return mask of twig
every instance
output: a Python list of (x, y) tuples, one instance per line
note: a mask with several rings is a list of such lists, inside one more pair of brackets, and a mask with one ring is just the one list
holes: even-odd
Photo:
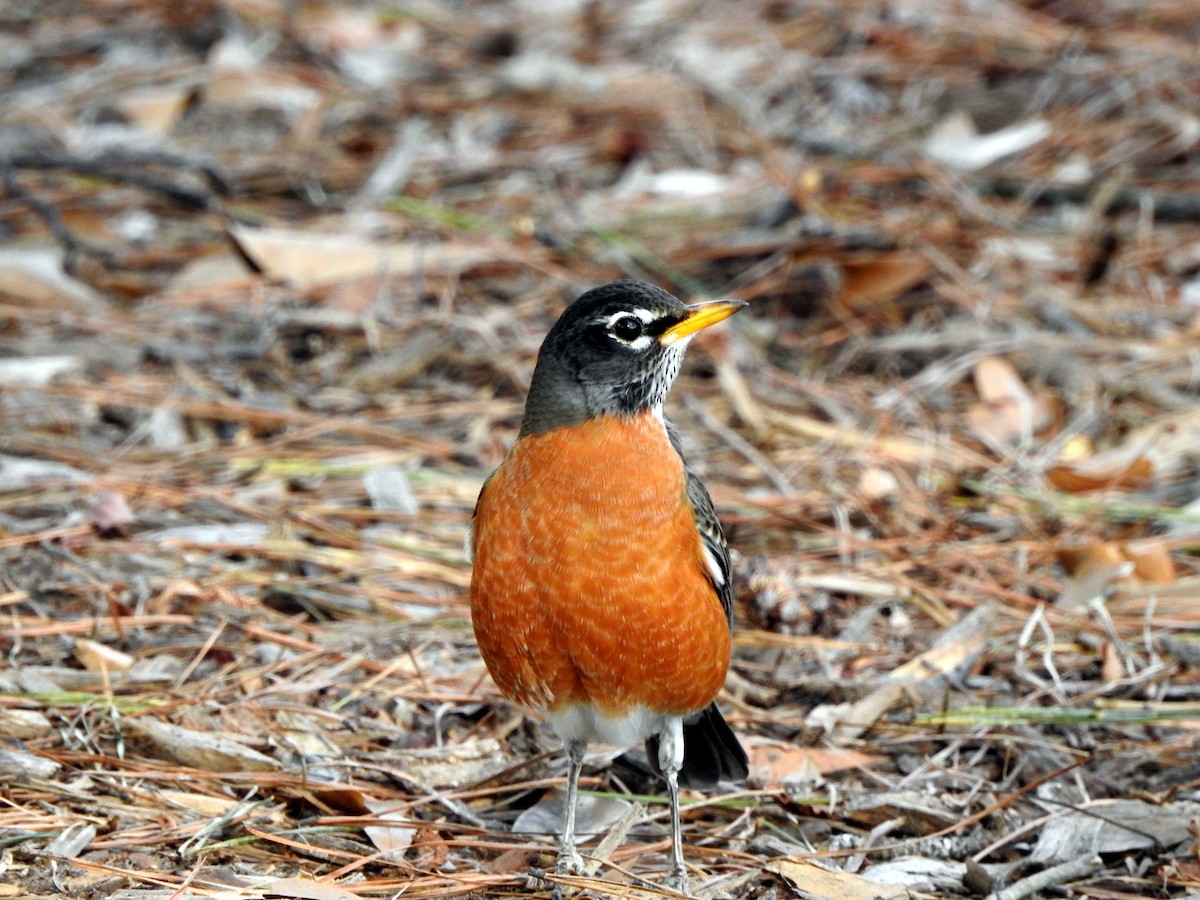
[(905, 819), (902, 815), (880, 823), (869, 831), (860, 844), (860, 852), (848, 858), (843, 866), (843, 870), (850, 873), (857, 873), (865, 862), (871, 849), (885, 836), (905, 824)]
[(618, 846), (623, 843), (631, 828), (643, 815), (645, 808), (643, 804), (633, 802), (621, 818), (612, 826), (599, 843), (593, 854), (587, 854), (589, 862), (586, 868), (589, 876), (595, 876), (601, 864), (606, 864), (610, 862), (610, 858)]
[[(1059, 206), (1064, 204), (1087, 205), (1097, 187), (1090, 185), (1040, 184), (1031, 179), (1013, 176), (998, 176), (990, 178), (979, 178), (974, 181), (975, 189), (981, 194), (988, 194), (1006, 199), (1020, 199), (1040, 206)], [(1200, 195), (1179, 193), (1161, 193), (1144, 188), (1126, 185), (1115, 189), (1110, 201), (1100, 211), (1107, 216), (1114, 216), (1127, 211), (1141, 209), (1145, 203), (1151, 206), (1155, 220), (1162, 222), (1189, 222), (1200, 221)]]
[(1069, 494), (1050, 490), (1040, 490), (971, 479), (964, 482), (964, 487), (980, 495), (990, 497), (1010, 497), (1040, 504), (1059, 516), (1083, 516), (1117, 524), (1144, 523), (1167, 523), (1200, 524), (1200, 514), (1159, 504), (1116, 500), (1106, 496), (1090, 496)]
[(197, 833), (182, 844), (177, 851), (179, 858), (185, 859), (202, 851), (210, 838), (231, 823), (241, 818), (256, 808), (268, 802), (264, 799), (253, 799), (259, 788), (254, 786), (242, 800), (228, 808), (223, 814), (207, 822)]
[(214, 162), (200, 158), (163, 149), (113, 148), (94, 156), (84, 157), (67, 154), (54, 154), (34, 152), (13, 154), (7, 161), (15, 168), (50, 169), (65, 170), (160, 189), (172, 198), (191, 205), (207, 208), (212, 204), (212, 193), (196, 191), (148, 177), (143, 183), (139, 172), (129, 170), (153, 166), (186, 170), (200, 175), (216, 194), (226, 195), (232, 192), (230, 183)]
[(52, 205), (26, 189), (17, 179), (12, 160), (0, 159), (0, 175), (8, 198), (25, 206), (46, 224), (54, 238), (64, 250), (63, 269), (71, 274), (81, 253), (99, 258), (107, 265), (116, 265), (116, 256), (106, 249), (94, 245), (78, 237), (68, 228), (58, 210)]
[(715, 434), (725, 443), (760, 469), (763, 473), (782, 494), (791, 495), (795, 493), (795, 489), (785, 474), (772, 463), (751, 444), (715, 417), (704, 405), (694, 397), (686, 396), (683, 404), (699, 418), (704, 426)]
[(1044, 607), (1039, 605), (1033, 611), (1022, 630), (1017, 645), (1017, 651), (1014, 661), (1014, 670), (1026, 680), (1042, 690), (1050, 690), (1050, 685), (1031, 671), (1026, 664), (1028, 649), (1034, 630), (1038, 629), (1042, 632), (1045, 642), (1042, 658), (1043, 664), (1053, 683), (1059, 701), (1065, 703), (1066, 699), (1064, 687), (1053, 660), (1054, 636), (1053, 631), (1045, 618)]
[(39, 169), (67, 171), (141, 188), (161, 195), (182, 206), (199, 211), (211, 211), (220, 208), (213, 191), (188, 187), (146, 172), (145, 167), (157, 165), (172, 168), (181, 168), (198, 173), (220, 194), (230, 193), (228, 182), (212, 163), (161, 150), (149, 151), (121, 150), (87, 158), (63, 154), (56, 155), (41, 153), (16, 154), (0, 160), (0, 170), (5, 173), (5, 184), (9, 194), (25, 203), (48, 224), (57, 239), (67, 251), (69, 263), (82, 250), (103, 258), (106, 263), (114, 264), (115, 258), (105, 252), (87, 246), (68, 231), (56, 211), (21, 188), (9, 174), (16, 169)]
[(1061, 886), (1084, 877), (1100, 869), (1103, 864), (1099, 856), (1081, 857), (1041, 871), (1025, 878), (1005, 889), (989, 895), (988, 900), (1021, 900), (1052, 886)]

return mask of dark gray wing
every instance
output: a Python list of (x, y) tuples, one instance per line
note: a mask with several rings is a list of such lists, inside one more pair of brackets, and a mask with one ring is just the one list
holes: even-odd
[[(714, 702), (699, 712), (685, 719), (683, 723), (684, 757), (679, 776), (680, 784), (691, 787), (710, 787), (721, 781), (742, 781), (749, 775), (747, 755)], [(733, 621), (733, 599), (731, 569), (727, 544), (710, 496), (700, 479), (688, 469), (684, 460), (687, 493), (706, 552), (709, 579), (720, 600), (731, 630)], [(646, 750), (652, 768), (658, 772), (659, 735), (652, 735), (646, 742)], [(672, 445), (683, 460), (680, 438), (675, 428), (667, 421), (666, 426)]]
[[(706, 560), (709, 564), (709, 579), (717, 593), (731, 629), (733, 622), (733, 603), (732, 576), (727, 543), (708, 492), (701, 481), (687, 466), (684, 459), (687, 496), (693, 508), (695, 519), (706, 553)], [(666, 425), (669, 438), (677, 453), (683, 458), (679, 435), (674, 426), (668, 421)]]

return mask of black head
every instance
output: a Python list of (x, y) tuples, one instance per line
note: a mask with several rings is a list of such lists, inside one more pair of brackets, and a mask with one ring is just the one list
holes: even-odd
[(678, 373), (686, 346), (693, 333), (724, 319), (747, 304), (740, 300), (718, 300), (688, 306), (660, 288), (637, 281), (614, 281), (587, 292), (566, 309), (542, 343), (528, 398), (522, 434), (540, 433), (575, 424), (594, 416), (628, 414), (660, 408)]

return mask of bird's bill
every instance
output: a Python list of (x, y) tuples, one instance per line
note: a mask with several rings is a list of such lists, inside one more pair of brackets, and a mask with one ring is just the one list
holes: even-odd
[(747, 305), (745, 301), (734, 299), (718, 299), (688, 306), (685, 318), (662, 333), (658, 341), (664, 346), (669, 346), (727, 318)]

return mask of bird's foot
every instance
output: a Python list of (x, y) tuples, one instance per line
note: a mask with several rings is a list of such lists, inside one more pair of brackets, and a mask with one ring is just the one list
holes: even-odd
[(555, 873), (562, 875), (575, 875), (582, 876), (588, 874), (583, 859), (574, 847), (560, 849), (556, 860)]
[[(555, 874), (562, 875), (584, 876), (588, 874), (582, 858), (574, 847), (560, 849), (556, 860)], [(566, 900), (580, 892), (578, 887), (565, 887), (561, 884), (554, 884), (552, 894), (553, 900)]]
[(679, 866), (672, 868), (665, 880), (665, 886), (672, 890), (677, 892), (682, 895), (690, 897), (689, 882), (686, 870)]

